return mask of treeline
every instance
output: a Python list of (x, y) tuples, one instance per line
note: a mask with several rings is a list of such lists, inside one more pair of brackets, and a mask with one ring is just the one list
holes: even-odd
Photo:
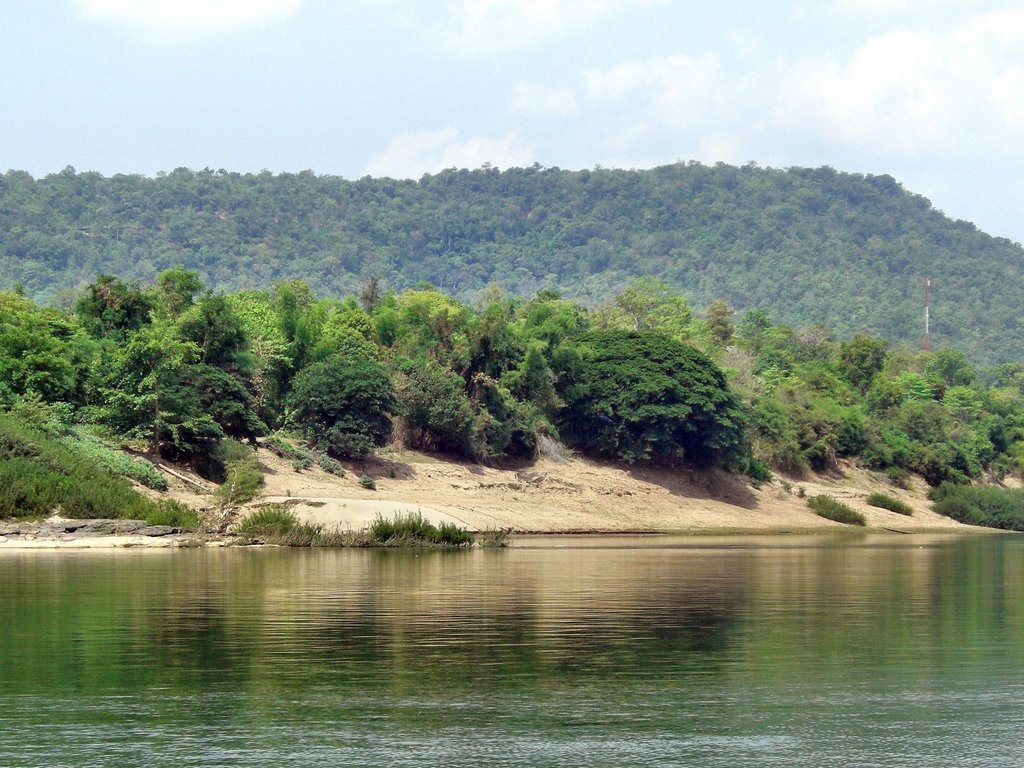
[(14, 292), (0, 293), (0, 405), (23, 424), (49, 434), (66, 435), (77, 425), (92, 424), (169, 459), (189, 462), (208, 477), (223, 480), (231, 446), (282, 429), (302, 436), (326, 459), (364, 457), (390, 442), (482, 462), (524, 461), (566, 445), (585, 454), (633, 462), (724, 467), (762, 481), (773, 471), (791, 476), (835, 470), (845, 458), (884, 473), (899, 486), (915, 472), (934, 486), (1001, 477), (1024, 470), (1024, 365), (1014, 363), (976, 371), (960, 351), (912, 352), (862, 334), (839, 340), (821, 326), (798, 328), (772, 322), (766, 311), (751, 310), (739, 317), (721, 300), (696, 314), (683, 296), (653, 277), (635, 280), (613, 299), (591, 310), (548, 290), (522, 300), (493, 287), (472, 307), (427, 285), (394, 294), (372, 278), (357, 295), (341, 300), (319, 298), (304, 282), (283, 282), (270, 291), (210, 292), (194, 272), (175, 267), (145, 286), (104, 275), (84, 289), (70, 314), (41, 306)]
[(15, 170), (0, 176), (0, 287), (20, 286), (34, 299), (70, 308), (77, 296), (65, 293), (107, 273), (150, 284), (164, 270), (182, 264), (223, 290), (265, 290), (280, 282), (299, 278), (320, 296), (351, 296), (373, 275), (386, 276), (397, 291), (427, 280), (459, 300), (476, 303), (492, 283), (522, 298), (550, 289), (592, 307), (615, 296), (634, 276), (657, 275), (699, 308), (719, 298), (742, 311), (759, 307), (792, 326), (822, 324), (843, 337), (861, 331), (893, 341), (920, 339), (923, 279), (933, 279), (934, 343), (958, 348), (978, 363), (1008, 362), (1024, 355), (1024, 327), (1019, 313), (1007, 310), (1024, 304), (1021, 246), (986, 235), (967, 222), (953, 222), (888, 177), (838, 173), (830, 168), (782, 170), (682, 163), (644, 171), (600, 170), (571, 172), (553, 168), (450, 170), (411, 181), (365, 178), (354, 181), (312, 174), (248, 174), (180, 169), (154, 178), (66, 171), (39, 179)]

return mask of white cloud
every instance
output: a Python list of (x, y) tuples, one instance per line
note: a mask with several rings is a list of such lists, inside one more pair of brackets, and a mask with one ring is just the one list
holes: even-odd
[(961, 11), (1005, 7), (1006, 0), (835, 0), (834, 7), (839, 10), (871, 16), (892, 16), (908, 14), (923, 15), (933, 14), (942, 10)]
[(586, 96), (591, 99), (607, 102), (613, 102), (637, 94), (644, 96), (662, 117), (680, 118), (715, 90), (721, 67), (719, 57), (713, 53), (697, 57), (675, 55), (639, 62), (624, 63), (605, 70), (588, 69), (583, 72)]
[(778, 124), (830, 136), (835, 143), (888, 156), (968, 151), (975, 148), (1020, 154), (1020, 136), (1014, 134), (1024, 116), (1021, 106), (1022, 85), (1020, 61), (1024, 55), (1024, 11), (1003, 11), (978, 15), (930, 32), (900, 27), (869, 39), (846, 61), (818, 58), (801, 60), (787, 67), (780, 82)]
[(76, 0), (78, 11), (82, 18), (126, 24), (152, 34), (163, 35), (198, 34), (215, 31), (229, 30), (283, 19), (298, 13), (305, 0)]
[(497, 138), (475, 136), (461, 141), (455, 128), (447, 127), (438, 130), (399, 134), (392, 138), (385, 149), (371, 160), (366, 171), (369, 175), (396, 178), (417, 178), (424, 174), (454, 167), (474, 169), (488, 163), (499, 168), (505, 168), (529, 165), (534, 162), (533, 149), (522, 141), (516, 132)]
[(450, 49), (473, 54), (498, 52), (518, 49), (558, 38), (589, 23), (650, 4), (658, 0), (447, 0), (445, 18), (439, 30), (442, 43)]
[(510, 108), (514, 111), (535, 117), (556, 117), (563, 118), (575, 114), (578, 108), (578, 100), (571, 86), (563, 85), (551, 87), (520, 82), (514, 88), (512, 96), (509, 101)]
[(603, 128), (595, 149), (619, 156), (650, 156), (657, 146), (665, 160), (681, 157), (742, 162), (750, 159), (787, 164), (829, 162), (831, 158), (860, 156), (877, 168), (930, 158), (944, 162), (956, 157), (1022, 156), (1024, 149), (1024, 10), (1011, 9), (969, 15), (923, 29), (901, 25), (866, 39), (853, 51), (825, 56), (764, 60), (751, 69), (742, 50), (668, 56), (626, 62), (604, 69), (585, 69), (556, 89), (528, 83), (517, 84), (509, 107), (529, 115), (561, 103), (574, 105), (564, 118)]

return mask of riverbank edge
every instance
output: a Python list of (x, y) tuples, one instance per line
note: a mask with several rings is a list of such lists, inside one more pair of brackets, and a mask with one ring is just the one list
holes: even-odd
[[(88, 550), (132, 549), (154, 550), (212, 548), (290, 548), (262, 542), (236, 533), (207, 533), (183, 530), (145, 534), (116, 532), (85, 535), (57, 532), (61, 524), (53, 521), (0, 521), (0, 529), (15, 525), (23, 531), (17, 534), (0, 534), (0, 551), (53, 550), (83, 551)], [(969, 526), (953, 529), (946, 527), (924, 527), (907, 530), (884, 527), (857, 527), (839, 528), (833, 525), (766, 528), (721, 527), (651, 530), (512, 530), (508, 533), (519, 547), (534, 542), (551, 542), (559, 538), (579, 542), (610, 542), (617, 539), (665, 539), (675, 537), (706, 539), (717, 537), (777, 537), (818, 536), (860, 538), (869, 535), (994, 535), (1015, 533), (998, 529)], [(361, 545), (357, 547), (324, 547), (331, 549), (384, 549), (395, 548), (382, 545)], [(91, 521), (115, 526), (126, 521), (115, 519)]]

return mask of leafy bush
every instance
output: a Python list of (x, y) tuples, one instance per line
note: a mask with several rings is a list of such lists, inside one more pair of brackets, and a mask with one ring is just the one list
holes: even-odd
[(144, 517), (148, 525), (165, 525), (178, 528), (193, 529), (199, 526), (198, 516), (195, 510), (180, 502), (170, 499), (160, 500), (158, 507)]
[(1024, 489), (1009, 489), (993, 486), (975, 486), (944, 483), (931, 491), (930, 496), (935, 511), (963, 523), (1007, 530), (1024, 531)]
[(752, 484), (755, 488), (759, 488), (763, 483), (769, 482), (773, 479), (773, 475), (767, 465), (763, 462), (750, 457), (746, 469), (746, 474), (750, 479)]
[(912, 516), (913, 510), (911, 506), (900, 499), (890, 495), (879, 492), (873, 492), (866, 499), (866, 503), (871, 506), (887, 509), (901, 515)]
[(471, 402), (465, 392), (465, 383), (459, 375), (431, 361), (415, 360), (403, 364), (403, 375), (398, 386), (397, 399), (406, 425), (405, 440), (410, 448), (442, 451), (469, 457), (474, 451), (473, 431), (475, 415)]
[(218, 458), (227, 465), (232, 462), (250, 459), (254, 458), (254, 451), (252, 447), (232, 438), (225, 438), (221, 440), (217, 450)]
[(452, 523), (442, 523), (440, 527), (435, 526), (423, 517), (420, 512), (397, 514), (394, 518), (386, 518), (379, 513), (371, 525), (370, 532), (371, 540), (378, 545), (391, 546), (412, 546), (437, 545), (459, 547), (470, 546), (473, 542), (473, 535), (467, 530)]
[(261, 467), (258, 461), (252, 457), (233, 461), (228, 464), (227, 478), (214, 493), (215, 498), (224, 506), (236, 506), (250, 501), (258, 494), (259, 490), (264, 484), (264, 479)]
[(909, 472), (901, 467), (892, 466), (885, 469), (883, 473), (890, 484), (897, 488), (906, 490), (910, 488), (910, 484), (911, 476)]
[(329, 474), (341, 477), (346, 473), (342, 464), (325, 453), (320, 453), (317, 457), (317, 461), (322, 469)]
[(360, 476), (358, 481), (360, 486), (365, 489), (372, 490), (376, 490), (376, 486), (375, 482), (373, 478), (365, 474)]
[(816, 514), (827, 519), (846, 524), (862, 526), (866, 525), (866, 521), (863, 515), (830, 495), (809, 496), (806, 503)]

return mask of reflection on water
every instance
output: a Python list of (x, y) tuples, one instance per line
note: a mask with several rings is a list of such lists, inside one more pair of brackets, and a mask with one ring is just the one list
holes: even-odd
[(1024, 714), (1024, 536), (880, 536), (816, 538), (654, 538), (526, 541), (507, 551), (437, 552), (237, 550), (158, 552), (19, 552), (0, 555), (0, 757), (0, 765), (730, 765), (1020, 766), (1024, 760), (1019, 734)]

